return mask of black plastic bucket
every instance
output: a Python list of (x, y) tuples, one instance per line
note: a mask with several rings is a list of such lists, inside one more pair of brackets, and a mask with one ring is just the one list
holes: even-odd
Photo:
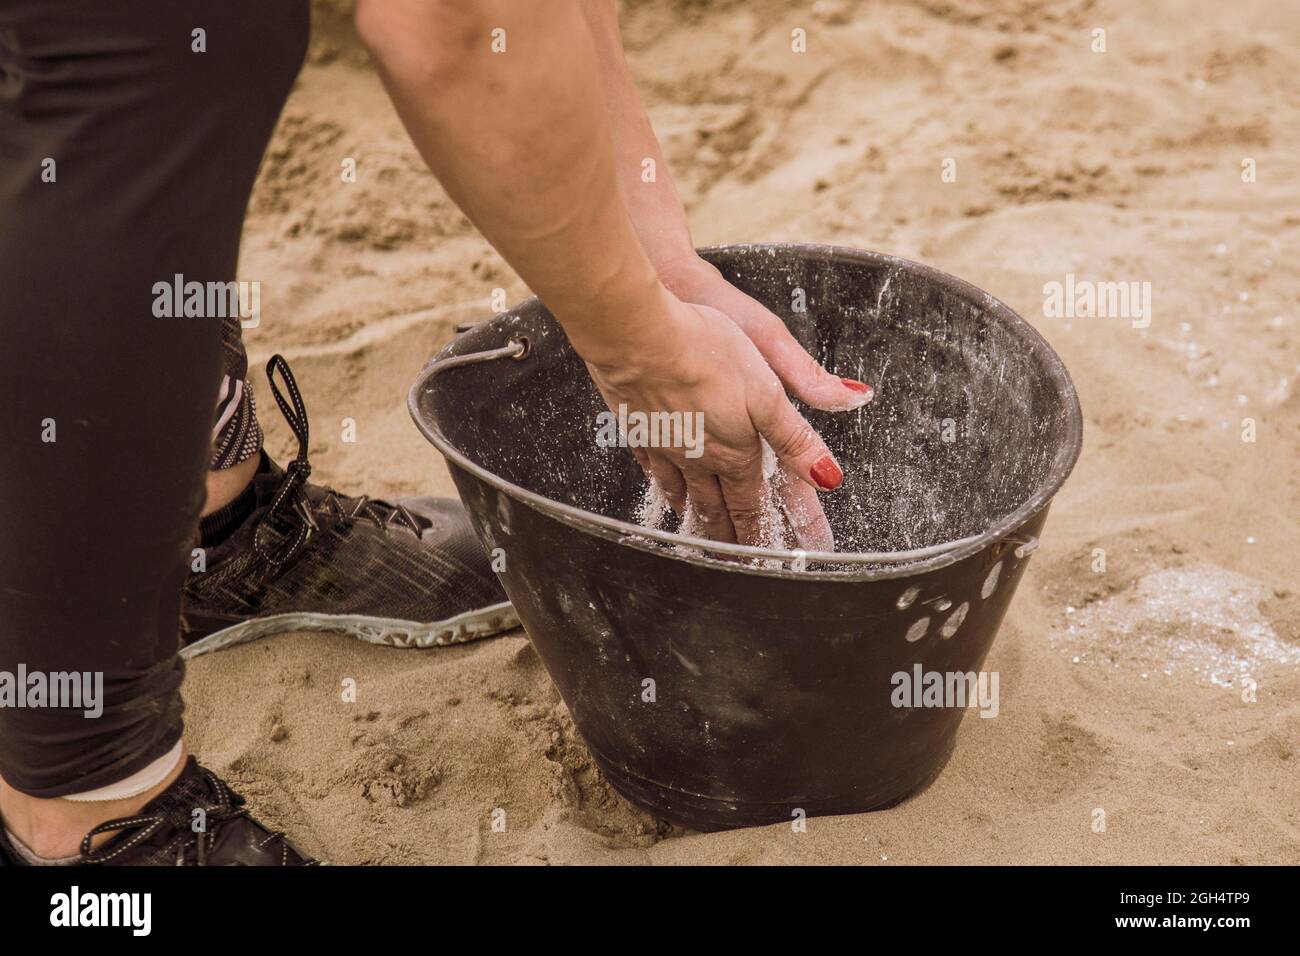
[(730, 281), (771, 308), (828, 369), (875, 385), (875, 402), (851, 414), (804, 411), (845, 467), (845, 485), (823, 500), (842, 555), (715, 548), (636, 524), (646, 482), (630, 453), (594, 440), (602, 400), (557, 323), (536, 299), (460, 335), (427, 366), (409, 395), (417, 426), (443, 454), (484, 545), (505, 553), (502, 582), (592, 755), (614, 786), (632, 801), (671, 822), (705, 830), (883, 808), (903, 799), (934, 779), (948, 759), (964, 711), (960, 707), (896, 705), (899, 673), (978, 673), (1044, 524), (1049, 503), (1078, 459), (1082, 420), (1075, 390), (1059, 358), (1033, 328), (1002, 303), (961, 280), (907, 260), (824, 245), (753, 245), (703, 250)]

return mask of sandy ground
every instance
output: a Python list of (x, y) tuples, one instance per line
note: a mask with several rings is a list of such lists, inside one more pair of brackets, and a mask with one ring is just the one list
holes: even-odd
[[(1298, 518), (1300, 234), (1300, 8), (1271, 1), (922, 0), (911, 3), (677, 3), (628, 3), (623, 22), (632, 61), (702, 242), (797, 240), (862, 246), (921, 260), (967, 279), (1009, 303), (1039, 328), (1072, 370), (1087, 417), (1083, 451), (985, 667), (1001, 672), (1001, 717), (964, 720), (955, 757), (930, 789), (886, 812), (703, 836), (663, 826), (613, 794), (591, 763), (539, 661), (522, 633), (458, 649), (397, 652), (324, 635), (286, 635), (196, 660), (187, 679), (190, 746), (249, 794), (261, 815), (335, 863), (965, 863), (1300, 863), (1300, 620)], [(494, 286), (522, 299), (524, 287), (445, 197), (413, 151), (336, 4), (319, 7), (312, 53), (265, 162), (248, 221), (240, 278), (263, 282), (263, 324), (246, 335), (255, 364), (282, 350), (294, 364), (312, 413), (316, 475), (347, 492), (454, 494), (441, 460), (418, 436), (403, 405), (408, 384), (457, 323), (487, 318)], [(1153, 322), (1143, 330), (1124, 320), (1045, 318), (1042, 286), (1065, 276), (1152, 282)], [(291, 444), (258, 375), (271, 452), (286, 458)], [(359, 182), (340, 182), (342, 158), (358, 159)], [(808, 53), (790, 52), (792, 28), (808, 30)], [(339, 700), (344, 677), (358, 681), (359, 703)], [(342, 419), (356, 420), (357, 443), (340, 441)], [(1106, 53), (1091, 52), (1094, 27), (1106, 28)], [(941, 182), (941, 163), (956, 159), (957, 182)], [(491, 832), (493, 809), (506, 810), (506, 832)], [(1093, 573), (1094, 548), (1106, 549), (1106, 572)], [(1256, 421), (1256, 441), (1242, 441), (1242, 419)], [(1255, 160), (1256, 182), (1242, 182), (1244, 159)]]

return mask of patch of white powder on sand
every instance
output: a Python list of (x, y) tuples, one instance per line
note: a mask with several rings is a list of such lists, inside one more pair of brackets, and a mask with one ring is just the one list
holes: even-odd
[(1066, 621), (1051, 633), (1052, 644), (1071, 655), (1074, 663), (1140, 669), (1144, 674), (1155, 670), (1167, 676), (1190, 676), (1199, 681), (1227, 688), (1270, 667), (1300, 665), (1300, 647), (1281, 639), (1262, 612), (1261, 605), (1273, 591), (1255, 579), (1212, 565), (1158, 570), (1139, 579), (1131, 589), (1080, 609), (1066, 607)]

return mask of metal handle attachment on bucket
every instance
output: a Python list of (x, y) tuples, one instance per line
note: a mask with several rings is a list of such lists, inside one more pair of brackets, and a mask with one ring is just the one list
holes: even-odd
[[(630, 533), (622, 529), (629, 527), (625, 522), (607, 518), (547, 499), (550, 505), (564, 516), (569, 512), (582, 515), (588, 521), (619, 526), (620, 542), (636, 544), (648, 539), (664, 545), (692, 547), (715, 554), (760, 560), (790, 562), (798, 568), (810, 564), (869, 565), (913, 562), (939, 556), (980, 541), (983, 535), (975, 535), (917, 549), (885, 552), (829, 552), (769, 549), (723, 542), (649, 528), (638, 528)], [(442, 372), (458, 367), (503, 358), (522, 360), (532, 351), (528, 337), (515, 334), (503, 347), (434, 360), (426, 367), (423, 377), (426, 383)], [(1014, 557), (1021, 559), (1037, 550), (1040, 539), (1031, 535), (1009, 534), (996, 541), (997, 546), (1015, 545)], [(435, 426), (438, 436), (464, 464), (477, 467), (447, 440)]]

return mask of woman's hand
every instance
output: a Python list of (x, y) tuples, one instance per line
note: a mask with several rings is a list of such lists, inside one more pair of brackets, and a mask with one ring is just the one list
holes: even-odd
[[(841, 469), (816, 432), (792, 406), (781, 381), (739, 322), (711, 307), (686, 303), (662, 289), (650, 315), (630, 316), (633, 326), (655, 329), (653, 339), (623, 353), (587, 365), (605, 401), (616, 414), (677, 412), (703, 424), (703, 436), (692, 436), (691, 447), (631, 447), (642, 467), (657, 481), (673, 510), (684, 517), (688, 497), (704, 535), (715, 540), (762, 546), (772, 544), (765, 523), (770, 493), (764, 477), (761, 437), (769, 443), (787, 479), (774, 482), (799, 549), (833, 550), (833, 539), (815, 490), (832, 491), (843, 481)], [(851, 391), (836, 407), (864, 403), (863, 393)]]

